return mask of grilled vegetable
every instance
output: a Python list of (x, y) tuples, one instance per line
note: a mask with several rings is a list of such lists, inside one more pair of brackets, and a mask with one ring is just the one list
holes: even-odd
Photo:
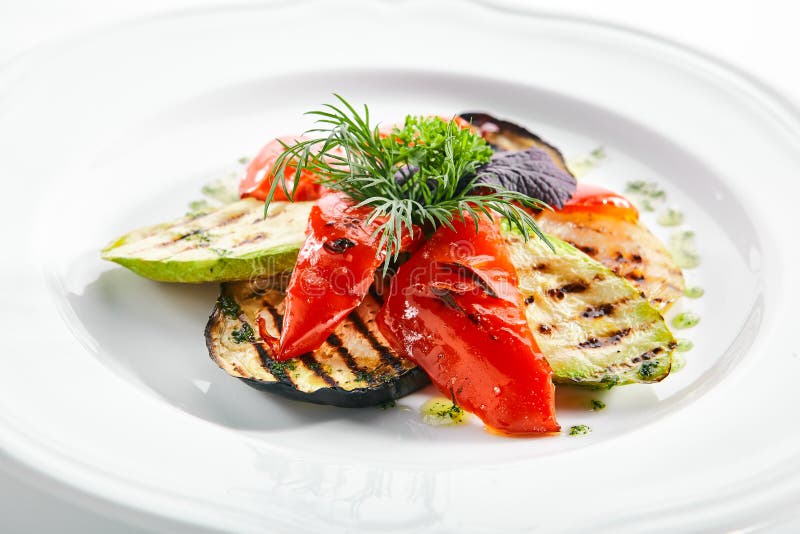
[(265, 219), (262, 202), (254, 199), (245, 199), (217, 209), (194, 215), (188, 215), (173, 222), (147, 227), (131, 232), (109, 244), (102, 252), (102, 257), (126, 267), (138, 274), (155, 280), (171, 282), (196, 282), (244, 280), (257, 276), (291, 271), (302, 243), (311, 202), (273, 202)]
[[(360, 304), (374, 280), (376, 271), (386, 257), (375, 229), (384, 222), (381, 218), (368, 222), (372, 209), (356, 206), (345, 194), (330, 192), (318, 200), (310, 210), (306, 240), (301, 249), (287, 289), (285, 304), (286, 310), (280, 337), (279, 361), (317, 349), (342, 320)], [(409, 246), (413, 240), (410, 234), (404, 233), (404, 241), (398, 244), (401, 250)], [(422, 232), (416, 232), (419, 238)]]
[[(560, 212), (542, 211), (537, 220), (541, 230), (568, 242), (630, 281), (648, 297), (653, 305), (663, 312), (682, 295), (685, 285), (682, 272), (662, 243), (633, 215), (635, 208), (625, 199), (608, 191), (604, 198), (598, 198), (598, 191), (593, 195), (580, 193), (588, 193), (590, 188), (579, 183), (579, 189), (567, 205), (565, 210)], [(511, 122), (500, 120), (483, 113), (461, 113), (461, 117), (471, 122), (492, 146), (500, 150), (518, 151), (534, 146), (545, 149), (556, 164), (569, 172), (565, 161), (559, 150), (524, 128)]]
[(576, 211), (565, 213), (544, 210), (536, 219), (543, 231), (567, 242), (601, 263), (636, 286), (651, 302), (654, 306), (663, 311), (684, 294), (685, 283), (682, 272), (675, 264), (673, 258), (663, 245), (643, 224), (597, 212), (582, 212)]
[(464, 112), (458, 116), (471, 123), (494, 149), (505, 151), (518, 151), (527, 149), (531, 147), (536, 147), (545, 151), (557, 166), (571, 175), (571, 173), (561, 152), (555, 147), (537, 135), (514, 123), (496, 118), (489, 114), (476, 112)]
[(392, 345), (402, 350), (406, 356), (423, 367), (439, 390), (457, 405), (477, 415), (492, 429), (509, 433), (555, 432), (560, 428), (555, 417), (555, 394), (550, 367), (536, 345), (525, 317), (514, 268), (498, 224), (483, 215), (465, 217), (452, 223), (452, 228), (442, 227), (401, 267), (392, 281), (389, 295), (378, 316), (378, 326)]
[(604, 214), (618, 219), (622, 219), (636, 223), (639, 219), (639, 213), (636, 207), (626, 198), (612, 191), (598, 186), (580, 182), (571, 198), (562, 206), (556, 210), (562, 213), (585, 212)]
[(347, 407), (355, 407), (375, 405), (402, 397), (429, 383), (426, 374), (410, 361), (398, 357), (375, 326), (374, 318), (380, 306), (380, 297), (372, 293), (342, 322), (318, 350), (281, 362), (272, 359), (271, 346), (261, 340), (261, 332), (274, 337), (279, 334), (282, 319), (284, 294), (279, 280), (263, 279), (256, 283), (243, 282), (222, 284), (220, 296), (206, 326), (205, 335), (210, 356), (222, 369), (253, 387), (303, 401)]
[(525, 243), (518, 234), (506, 232), (506, 239), (519, 279), (519, 290), (525, 301), (528, 322), (541, 349), (552, 368), (556, 382), (598, 386), (659, 381), (669, 373), (675, 342), (661, 315), (634, 286), (570, 245), (550, 236), (555, 253), (542, 240), (531, 239)]

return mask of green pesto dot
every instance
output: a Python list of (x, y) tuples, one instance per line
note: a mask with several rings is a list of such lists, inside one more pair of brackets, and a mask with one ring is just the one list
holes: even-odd
[(699, 286), (692, 286), (686, 288), (684, 292), (685, 296), (689, 298), (696, 299), (702, 297), (704, 294), (704, 289)]
[(678, 329), (686, 329), (691, 328), (697, 325), (700, 321), (700, 317), (696, 313), (689, 311), (683, 312), (674, 317), (672, 321), (673, 326)]

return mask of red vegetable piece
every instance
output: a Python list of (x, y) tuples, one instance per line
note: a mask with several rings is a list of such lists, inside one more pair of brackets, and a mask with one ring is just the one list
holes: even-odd
[[(241, 198), (250, 197), (265, 201), (274, 180), (273, 168), (279, 155), (285, 150), (280, 141), (290, 145), (307, 138), (301, 137), (281, 137), (273, 140), (266, 144), (255, 158), (247, 166), (245, 178), (240, 182), (239, 193)], [(302, 169), (298, 185), (293, 196), (294, 201), (314, 200), (319, 199), (322, 187), (317, 183), (317, 174), (307, 169)], [(284, 177), (290, 194), (294, 185), (296, 166), (286, 165), (284, 172)], [(289, 201), (280, 183), (275, 191), (273, 199), (280, 201)]]
[(455, 231), (442, 227), (401, 267), (392, 282), (390, 293), (378, 316), (378, 326), (392, 346), (424, 369), (441, 392), (463, 408), (478, 415), (489, 428), (506, 433), (556, 432), (560, 429), (555, 417), (554, 387), (548, 363), (540, 353), (526, 320), (515, 271), (497, 224), (482, 215), (476, 231), (474, 220), (454, 221)]
[[(330, 192), (320, 198), (312, 208), (307, 226), (306, 237), (288, 285), (278, 359), (284, 360), (318, 349), (342, 320), (361, 303), (374, 280), (375, 272), (385, 259), (384, 251), (379, 251), (379, 237), (371, 236), (375, 229), (385, 221), (380, 218), (369, 225), (365, 222), (372, 208), (355, 208), (352, 201), (344, 194)], [(401, 243), (401, 250), (408, 248), (415, 241), (409, 232)]]
[(637, 222), (639, 217), (638, 210), (628, 199), (614, 192), (598, 186), (582, 183), (578, 183), (576, 192), (572, 196), (559, 211), (566, 213), (575, 212), (592, 212), (607, 215), (615, 218), (627, 220), (631, 222)]

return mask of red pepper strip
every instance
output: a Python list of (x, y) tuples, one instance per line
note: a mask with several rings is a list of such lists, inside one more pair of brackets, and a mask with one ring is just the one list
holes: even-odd
[(604, 188), (583, 183), (579, 183), (574, 194), (559, 211), (564, 213), (577, 212), (590, 212), (604, 214), (615, 218), (627, 220), (631, 222), (637, 222), (639, 217), (638, 210), (627, 198)]
[(526, 320), (516, 274), (497, 224), (481, 215), (477, 234), (474, 220), (454, 221), (455, 232), (443, 226), (401, 267), (393, 280), (390, 293), (378, 315), (377, 324), (392, 346), (424, 369), (441, 392), (465, 409), (478, 415), (489, 428), (506, 433), (554, 432), (560, 429), (555, 417), (554, 387), (550, 367), (539, 351)]
[[(239, 190), (240, 198), (251, 197), (265, 201), (274, 180), (273, 168), (279, 155), (283, 153), (285, 149), (281, 142), (291, 145), (298, 141), (308, 139), (303, 137), (283, 137), (271, 141), (264, 146), (259, 153), (248, 165), (245, 176), (239, 184)], [(303, 169), (296, 189), (293, 196), (293, 200), (298, 201), (319, 199), (322, 187), (317, 182), (317, 174), (307, 169)], [(284, 172), (284, 176), (287, 187), (290, 193), (295, 184), (296, 166), (286, 165)], [(280, 183), (275, 191), (273, 199), (279, 201), (289, 200)]]
[[(319, 348), (342, 320), (361, 303), (374, 280), (375, 272), (385, 259), (385, 252), (378, 250), (379, 237), (372, 237), (374, 230), (386, 220), (380, 218), (368, 226), (365, 222), (372, 208), (354, 208), (353, 203), (346, 195), (339, 193), (327, 193), (312, 207), (306, 232), (307, 236), (301, 249), (287, 289), (278, 360), (285, 360)], [(416, 242), (409, 233), (404, 236), (400, 246), (403, 251)], [(421, 232), (415, 232), (415, 237), (421, 237)]]

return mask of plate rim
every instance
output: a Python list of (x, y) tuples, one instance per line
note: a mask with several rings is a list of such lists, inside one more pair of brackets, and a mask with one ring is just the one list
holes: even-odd
[[(591, 26), (597, 29), (609, 30), (658, 45), (668, 50), (679, 51), (690, 56), (723, 73), (745, 91), (744, 96), (769, 114), (771, 120), (785, 129), (789, 136), (796, 144), (800, 144), (800, 108), (790, 99), (754, 75), (728, 62), (703, 51), (667, 38), (623, 24), (536, 8), (529, 8), (501, 1), (481, 0), (468, 0), (472, 4), (481, 6), (503, 13), (512, 13), (538, 19), (545, 19)], [(259, 4), (218, 5), (185, 8), (98, 25), (65, 38), (39, 44), (13, 57), (0, 67), (0, 81), (13, 86), (15, 76), (26, 71), (62, 47), (71, 47), (80, 43), (102, 38), (104, 34), (120, 29), (130, 29), (156, 22), (212, 13), (257, 10), (269, 10), (287, 3), (277, 0)], [(210, 524), (187, 521), (191, 516), (180, 517), (156, 512), (151, 508), (146, 508), (141, 501), (134, 503), (107, 499), (95, 492), (43, 472), (35, 467), (23, 462), (21, 466), (32, 473), (37, 473), (42, 481), (52, 481), (70, 495), (83, 497), (68, 500), (81, 504), (101, 502), (130, 511), (129, 518), (140, 517), (150, 518), (145, 523), (155, 524), (164, 519), (179, 520), (188, 527), (208, 526)], [(12, 465), (22, 461), (8, 451), (0, 451), (0, 467)], [(322, 0), (302, 0), (303, 4), (312, 4)], [(718, 498), (711, 496), (706, 500), (711, 503)], [(4, 94), (0, 91), (0, 101), (4, 100)], [(676, 505), (674, 513), (681, 513)], [(692, 501), (693, 506), (698, 506), (698, 501)], [(383, 0), (388, 4), (392, 0)]]

